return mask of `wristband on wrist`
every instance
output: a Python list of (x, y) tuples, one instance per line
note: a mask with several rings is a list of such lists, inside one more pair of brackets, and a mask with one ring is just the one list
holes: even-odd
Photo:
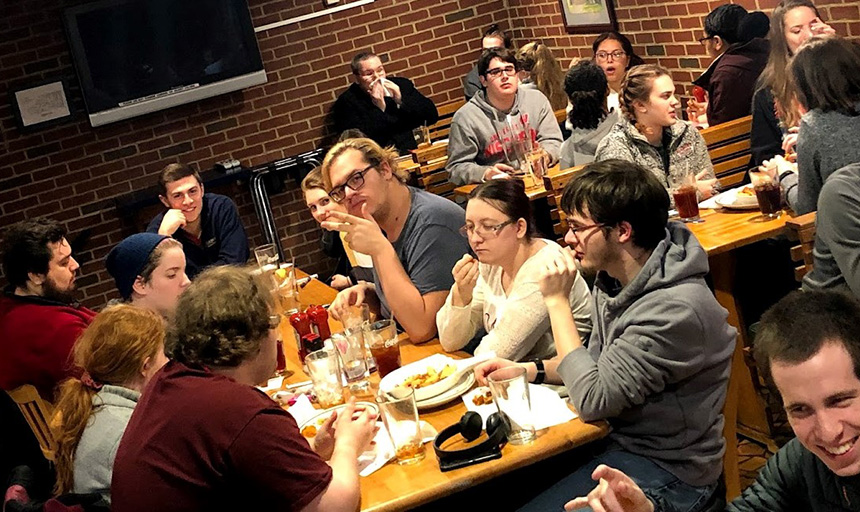
[(538, 358), (529, 361), (535, 364), (537, 371), (535, 378), (532, 382), (535, 384), (542, 384), (545, 380), (546, 374), (544, 364), (542, 360)]

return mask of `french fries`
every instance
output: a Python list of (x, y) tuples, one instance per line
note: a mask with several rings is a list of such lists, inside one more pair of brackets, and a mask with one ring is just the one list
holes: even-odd
[(411, 376), (404, 381), (402, 385), (408, 388), (417, 389), (434, 384), (451, 375), (456, 371), (456, 366), (448, 364), (440, 371), (432, 367), (427, 367), (427, 372)]

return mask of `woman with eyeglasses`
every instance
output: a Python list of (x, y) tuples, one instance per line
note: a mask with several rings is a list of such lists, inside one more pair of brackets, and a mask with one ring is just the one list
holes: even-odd
[(610, 88), (610, 93), (607, 99), (607, 112), (619, 106), (619, 94), (628, 68), (645, 63), (642, 58), (635, 54), (630, 40), (624, 35), (615, 31), (601, 33), (592, 44), (594, 60), (604, 71)]
[(638, 163), (649, 169), (668, 189), (671, 182), (685, 173), (690, 172), (696, 175), (699, 200), (707, 199), (715, 193), (717, 182), (705, 142), (698, 130), (676, 117), (680, 103), (675, 95), (675, 85), (667, 69), (657, 65), (648, 64), (633, 67), (628, 72), (622, 88), (621, 101), (622, 117), (598, 146), (595, 156), (596, 161), (615, 159)]
[[(553, 358), (556, 353), (547, 310), (538, 285), (539, 272), (561, 252), (561, 247), (552, 241), (536, 237), (530, 203), (521, 180), (496, 180), (480, 185), (471, 192), (466, 209), (466, 223), (462, 230), (476, 256), (465, 255), (455, 265), (452, 271), (455, 283), (436, 317), (439, 340), (446, 351), (462, 350), (482, 328), (486, 333), (475, 350), (476, 354), (494, 351), (498, 357), (518, 361)], [(579, 334), (586, 340), (591, 331), (589, 290), (582, 277), (578, 275), (569, 298)]]

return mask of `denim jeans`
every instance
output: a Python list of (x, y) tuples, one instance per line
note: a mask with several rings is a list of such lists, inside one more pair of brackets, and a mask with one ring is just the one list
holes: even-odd
[(668, 505), (667, 509), (682, 512), (698, 512), (705, 507), (717, 486), (716, 483), (701, 488), (688, 485), (649, 459), (618, 449), (614, 449), (598, 454), (595, 458), (555, 484), (518, 511), (521, 512), (553, 512), (562, 511), (565, 503), (579, 496), (586, 496), (597, 484), (590, 476), (599, 464), (604, 464), (622, 471), (632, 478), (648, 496)]

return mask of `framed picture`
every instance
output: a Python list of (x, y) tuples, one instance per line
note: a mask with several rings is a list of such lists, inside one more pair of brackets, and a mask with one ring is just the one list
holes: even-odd
[(36, 129), (60, 123), (73, 117), (68, 98), (68, 88), (64, 79), (54, 79), (31, 85), (23, 88), (13, 89), (10, 94), (13, 111), (20, 128), (24, 130)]
[(599, 33), (618, 29), (612, 0), (560, 0), (562, 14), (567, 32), (580, 34), (587, 33)]

